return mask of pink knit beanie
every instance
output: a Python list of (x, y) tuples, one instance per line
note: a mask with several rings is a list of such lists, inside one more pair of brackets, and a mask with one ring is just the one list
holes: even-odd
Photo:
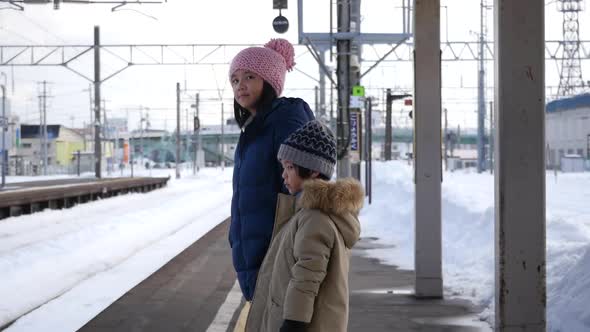
[(294, 65), (294, 49), (291, 43), (284, 39), (272, 39), (262, 47), (253, 47), (247, 48), (239, 52), (234, 58), (231, 64), (229, 72), (230, 80), (232, 74), (239, 69), (251, 71), (259, 75), (262, 79), (270, 84), (278, 96), (280, 96), (284, 87), (286, 71), (291, 71)]

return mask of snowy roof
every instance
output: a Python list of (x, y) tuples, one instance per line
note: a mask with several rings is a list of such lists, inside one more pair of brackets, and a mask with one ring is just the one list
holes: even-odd
[(590, 93), (586, 93), (566, 98), (560, 99), (549, 102), (546, 106), (546, 112), (549, 113), (576, 109), (584, 107), (590, 107)]

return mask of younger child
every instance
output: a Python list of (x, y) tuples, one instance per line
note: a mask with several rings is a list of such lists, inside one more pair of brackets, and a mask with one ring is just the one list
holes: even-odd
[(360, 237), (360, 226), (357, 215), (363, 204), (364, 194), (359, 182), (351, 178), (330, 182), (336, 162), (336, 149), (334, 137), (328, 128), (315, 119), (292, 133), (279, 148), (278, 157), (284, 168), (282, 176), (291, 195), (279, 194), (271, 244), (260, 269), (250, 312), (246, 324), (246, 331), (274, 332), (305, 331), (347, 331), (349, 304), (348, 281), (350, 250)]

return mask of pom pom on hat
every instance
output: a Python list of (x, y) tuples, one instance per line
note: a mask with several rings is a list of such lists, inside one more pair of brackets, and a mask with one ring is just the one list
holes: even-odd
[(295, 64), (294, 59), (295, 53), (294, 48), (290, 42), (284, 39), (279, 38), (275, 39), (272, 39), (267, 43), (263, 46), (273, 50), (280, 54), (284, 59), (286, 64), (286, 68), (288, 71), (292, 71)]

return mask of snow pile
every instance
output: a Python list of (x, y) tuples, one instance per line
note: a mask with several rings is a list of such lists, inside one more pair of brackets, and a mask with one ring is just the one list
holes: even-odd
[[(590, 329), (590, 268), (590, 178), (590, 174), (560, 174), (557, 179), (552, 173), (548, 173), (546, 181), (547, 187), (547, 252), (548, 322), (550, 331), (581, 331)], [(479, 174), (467, 171), (453, 173), (445, 172), (442, 188), (443, 248), (443, 275), (445, 287), (445, 296), (456, 296), (468, 299), (486, 308), (481, 317), (493, 324), (494, 300), (494, 189), (493, 176), (488, 173)], [(402, 162), (374, 163), (373, 204), (365, 207), (361, 213), (362, 237), (376, 237), (378, 243), (394, 245), (394, 248), (376, 249), (366, 252), (371, 256), (404, 269), (414, 269), (414, 197), (413, 168)]]
[[(134, 276), (135, 283), (126, 285), (116, 294), (95, 294), (102, 305), (95, 314), (152, 273), (185, 248), (229, 216), (231, 193), (231, 170), (205, 169), (197, 176), (184, 178), (178, 181), (171, 180), (166, 188), (143, 194), (131, 194), (85, 204), (67, 210), (48, 210), (40, 213), (0, 220), (0, 269), (2, 276), (0, 287), (0, 327), (73, 290), (80, 285), (100, 274), (107, 274), (146, 250), (168, 238), (180, 235), (195, 224), (184, 244), (172, 250), (163, 260), (146, 258), (142, 264), (150, 267), (141, 271), (139, 276)], [(78, 308), (93, 305), (86, 302), (78, 303)], [(10, 329), (23, 325), (19, 319)], [(122, 288), (111, 283), (112, 288)], [(161, 256), (158, 252), (151, 257)], [(128, 271), (132, 274), (139, 271)], [(99, 288), (95, 293), (101, 293)]]
[[(549, 308), (548, 315), (549, 331), (586, 331), (590, 330), (590, 311), (589, 307), (590, 299), (590, 254), (589, 245), (572, 251), (570, 258), (565, 261), (571, 261), (571, 266), (563, 266), (569, 272), (559, 281), (550, 283), (548, 296)], [(577, 254), (583, 252), (583, 256), (576, 261)]]

